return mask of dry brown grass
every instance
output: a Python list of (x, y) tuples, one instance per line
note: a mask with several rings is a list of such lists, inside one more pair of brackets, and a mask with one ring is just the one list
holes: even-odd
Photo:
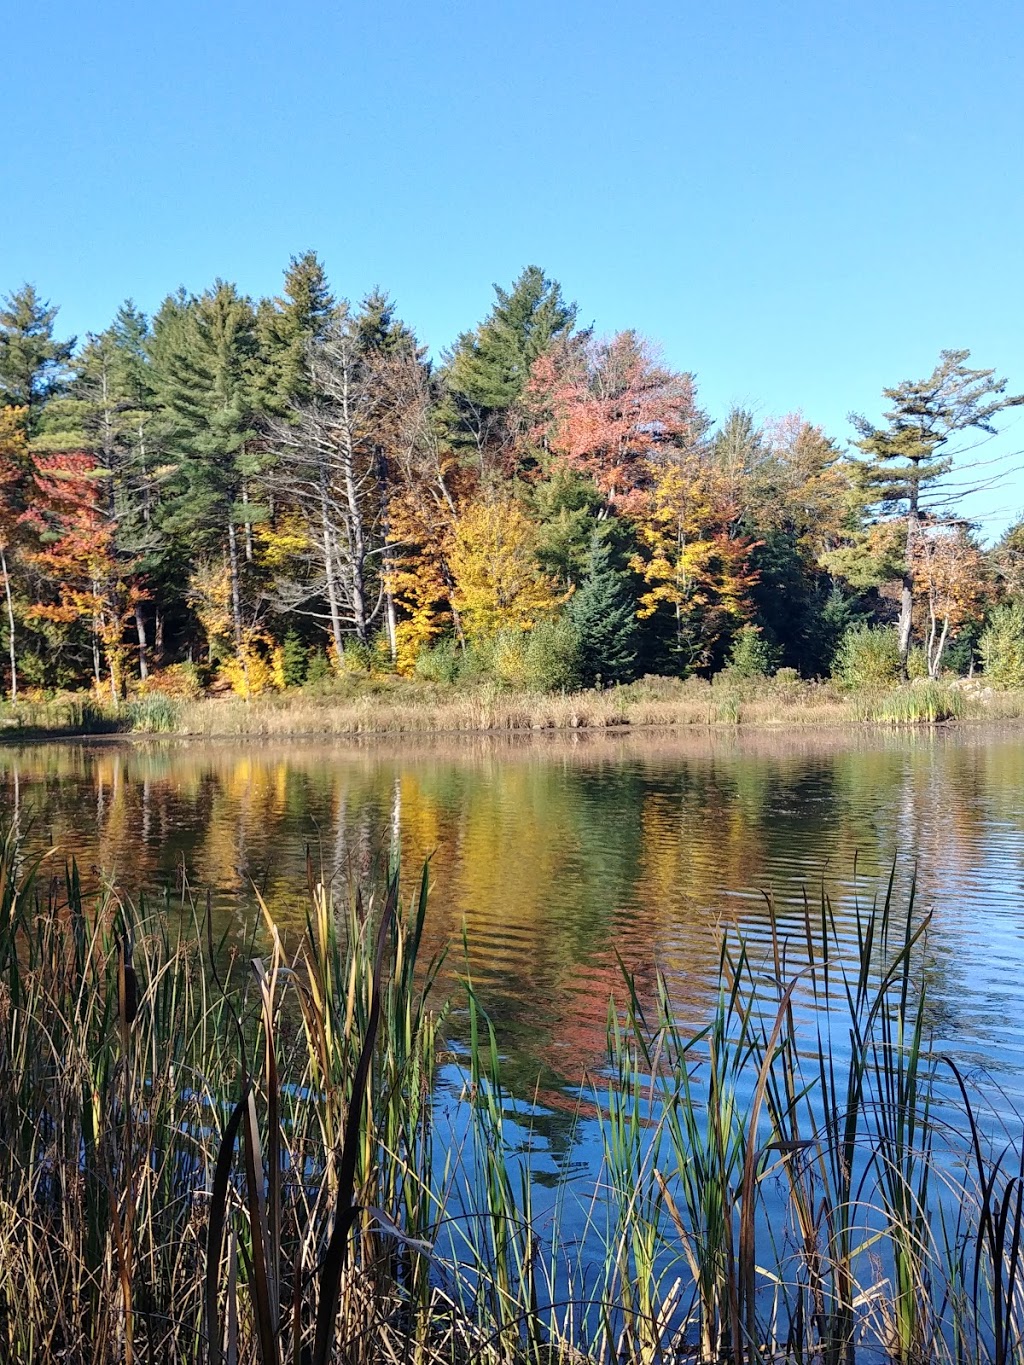
[(319, 690), (301, 689), (252, 699), (210, 697), (194, 700), (149, 695), (131, 700), (117, 712), (85, 695), (0, 707), (0, 727), (17, 737), (109, 733), (160, 733), (201, 738), (262, 737), (350, 737), (563, 732), (692, 729), (848, 727), (868, 722), (895, 725), (1024, 719), (1024, 692), (999, 691), (967, 679), (937, 684), (917, 683), (890, 691), (847, 690), (832, 682), (806, 682), (787, 675), (769, 679), (741, 679), (720, 674), (715, 680), (647, 678), (624, 687), (567, 694), (516, 693), (486, 683), (463, 688), (368, 676), (344, 678)]
[(441, 695), (434, 689), (421, 693), (415, 686), (355, 697), (312, 697), (299, 693), (245, 702), (238, 700), (206, 700), (178, 706), (176, 731), (197, 736), (330, 734), (345, 735), (544, 731), (794, 724), (843, 725), (860, 719), (854, 705), (829, 684), (801, 684), (776, 688), (766, 681), (757, 689), (736, 690), (693, 679), (684, 683), (661, 679), (616, 689), (561, 695), (513, 694), (482, 688), (467, 694)]

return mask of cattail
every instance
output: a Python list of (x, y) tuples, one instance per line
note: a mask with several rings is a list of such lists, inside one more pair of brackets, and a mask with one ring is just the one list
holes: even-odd
[(118, 981), (118, 1001), (119, 1015), (123, 1025), (128, 1028), (134, 1023), (138, 1010), (138, 982), (133, 963), (133, 952), (134, 946), (132, 937), (129, 932), (122, 939), (119, 946)]

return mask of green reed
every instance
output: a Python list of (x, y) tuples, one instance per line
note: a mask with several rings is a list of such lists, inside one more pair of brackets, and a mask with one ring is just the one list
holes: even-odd
[(1020, 1358), (1024, 1328), (1024, 1151), (1019, 1130), (991, 1139), (967, 1080), (929, 1050), (923, 962), (928, 924), (890, 880), (879, 900), (837, 913), (825, 895), (787, 921), (766, 901), (767, 948), (723, 934), (718, 1004), (695, 1036), (680, 1029), (664, 977), (646, 1001), (628, 974), (609, 1014), (607, 1066), (580, 1097), (579, 1122), (596, 1131), (602, 1159), (587, 1190), (563, 1187), (547, 1220), (536, 1217), (525, 1119), (504, 1088), (499, 1040), (468, 977), (462, 1014), (468, 1035), (461, 1090), (444, 1125), (436, 1102), (450, 1016), (431, 1002), (439, 961), (423, 961), (427, 876), (403, 913), (394, 874), (375, 896), (335, 899), (311, 866), (306, 934), (288, 949), (262, 900), (258, 956), (213, 939), (209, 907), (189, 907), (173, 936), (171, 907), (134, 905), (112, 889), (87, 907), (75, 868), (26, 863), (11, 837), (0, 852), (0, 1359), (131, 1362), (527, 1361), (660, 1362), (1009, 1362)]

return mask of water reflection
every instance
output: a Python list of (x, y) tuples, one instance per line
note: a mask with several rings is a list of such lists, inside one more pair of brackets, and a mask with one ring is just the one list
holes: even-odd
[[(82, 743), (0, 748), (2, 817), (17, 820), (34, 848), (55, 844), (78, 857), (89, 882), (109, 873), (126, 894), (165, 892), (173, 916), (190, 889), (211, 890), (219, 930), (244, 939), (254, 927), (251, 888), (259, 885), (282, 925), (297, 935), (303, 926), (306, 849), (333, 878), (366, 878), (399, 846), (409, 884), (429, 856), (434, 887), (428, 946), (454, 941), (449, 977), (468, 967), (508, 1054), (512, 1085), (553, 1095), (602, 1062), (609, 996), (622, 993), (619, 956), (650, 998), (656, 965), (666, 972), (683, 1019), (697, 1026), (714, 1000), (720, 923), (767, 945), (771, 918), (764, 892), (769, 889), (799, 962), (805, 887), (814, 901), (824, 883), (852, 928), (855, 857), (864, 889), (896, 864), (902, 893), (919, 864), (921, 903), (935, 906), (934, 929), (916, 970), (929, 978), (939, 1042), (970, 1062), (985, 1060), (1017, 1088), (1024, 1042), (1018, 1002), (1024, 982), (1024, 736), (1018, 729), (895, 734), (615, 736), (354, 744)], [(458, 946), (463, 923), (470, 943), (467, 965)]]

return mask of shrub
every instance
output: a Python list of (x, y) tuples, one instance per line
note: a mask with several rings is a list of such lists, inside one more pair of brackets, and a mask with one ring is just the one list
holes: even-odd
[(1002, 605), (994, 611), (978, 643), (986, 680), (996, 687), (1007, 688), (1024, 687), (1024, 603), (1016, 601)]
[(555, 620), (544, 620), (537, 623), (527, 637), (525, 654), (526, 672), (526, 684), (529, 688), (547, 692), (572, 690), (580, 686), (581, 652), (579, 634), (569, 620), (563, 618)]
[(450, 685), (454, 684), (459, 676), (463, 661), (461, 649), (454, 638), (449, 637), (432, 646), (422, 648), (416, 658), (414, 669), (415, 676), (425, 681), (439, 684)]
[(204, 692), (203, 680), (200, 669), (192, 662), (182, 662), (151, 673), (145, 684), (140, 687), (140, 691), (147, 693), (159, 693), (168, 697), (186, 700), (197, 700)]
[(915, 645), (909, 649), (908, 653), (906, 670), (907, 678), (911, 681), (929, 678), (927, 655), (923, 646)]
[(848, 629), (844, 634), (837, 651), (832, 675), (847, 687), (855, 688), (888, 686), (897, 682), (901, 671), (897, 632), (891, 627), (882, 628), (859, 624)]
[(257, 646), (243, 646), (241, 651), (223, 662), (220, 671), (220, 678), (229, 684), (233, 694), (248, 700), (274, 687), (274, 669), (271, 661), (267, 659)]
[(737, 631), (731, 646), (727, 667), (733, 675), (742, 678), (768, 677), (775, 672), (782, 652), (767, 640), (759, 628), (750, 624), (745, 624)]

